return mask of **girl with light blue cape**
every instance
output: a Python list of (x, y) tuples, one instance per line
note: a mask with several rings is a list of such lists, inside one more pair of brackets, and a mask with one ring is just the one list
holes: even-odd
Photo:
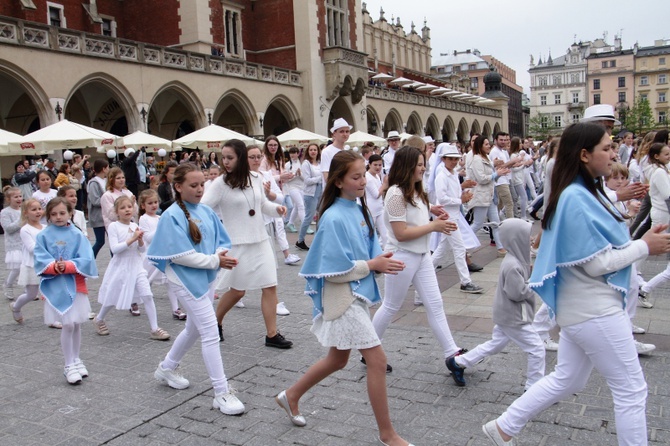
[(62, 323), (61, 346), (65, 361), (64, 375), (70, 384), (78, 384), (88, 375), (88, 371), (79, 357), (81, 344), (81, 324), (88, 320), (91, 309), (85, 278), (97, 278), (97, 269), (91, 245), (87, 238), (72, 222), (73, 209), (71, 204), (62, 197), (51, 199), (46, 208), (47, 219), (50, 224), (37, 234), (34, 252), (34, 271), (41, 276), (40, 290), (46, 299), (44, 310), (45, 323), (51, 325), (56, 321)]
[(551, 191), (543, 221), (543, 235), (529, 284), (556, 315), (557, 322), (561, 326), (558, 361), (554, 371), (537, 382), (509, 407), (503, 415), (483, 427), (485, 434), (496, 444), (513, 444), (512, 438), (518, 435), (528, 421), (553, 404), (582, 391), (594, 366), (605, 379), (612, 393), (618, 441), (620, 445), (647, 445), (647, 435), (645, 409), (647, 389), (634, 342), (630, 319), (625, 310), (625, 295), (629, 285), (631, 264), (648, 256), (670, 251), (670, 234), (660, 233), (667, 228), (660, 226), (647, 233), (642, 239), (631, 242), (623, 217), (603, 193), (601, 177), (608, 175), (616, 155), (606, 129), (598, 124), (580, 123), (568, 127), (562, 134), (552, 178)]
[(381, 299), (372, 271), (395, 274), (405, 266), (392, 258), (390, 253), (382, 254), (365, 201), (365, 164), (362, 156), (350, 151), (341, 151), (333, 157), (321, 203), (319, 226), (300, 274), (308, 280), (305, 293), (313, 299), (315, 316), (312, 331), (322, 345), (329, 348), (327, 356), (311, 366), (294, 385), (278, 394), (275, 399), (279, 406), (284, 409), (293, 424), (301, 427), (306, 425), (306, 419), (299, 411), (298, 404), (301, 397), (311, 388), (330, 375), (346, 366), (352, 348), (358, 349), (366, 360), (368, 393), (378, 424), (381, 443), (405, 444), (393, 428), (389, 417), (386, 390), (386, 357), (372, 325), (367, 306)]

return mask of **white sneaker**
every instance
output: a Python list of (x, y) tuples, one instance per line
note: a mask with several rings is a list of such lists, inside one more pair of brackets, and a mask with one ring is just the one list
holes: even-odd
[(638, 305), (644, 308), (653, 308), (653, 304), (649, 301), (649, 293), (639, 290), (638, 299)]
[(290, 254), (285, 258), (284, 262), (286, 265), (290, 265), (295, 264), (301, 260), (302, 259), (298, 256), (294, 254)]
[(544, 347), (546, 351), (557, 351), (559, 346), (559, 344), (552, 339), (548, 338), (543, 341)]
[(82, 378), (85, 378), (89, 376), (89, 373), (83, 362), (81, 359), (77, 359), (73, 365), (70, 367), (74, 367), (78, 371)]
[(482, 427), (483, 432), (492, 443), (497, 446), (516, 446), (517, 444), (515, 437), (506, 442), (502, 438), (500, 434), (496, 425), (496, 421), (492, 420), (484, 425)]
[(422, 306), (423, 304), (423, 302), (417, 291), (415, 291), (414, 296), (414, 305), (417, 306)]
[(638, 326), (633, 325), (632, 328), (632, 333), (635, 334), (645, 334), (646, 332), (647, 331), (643, 328)]
[(239, 415), (244, 413), (245, 407), (241, 401), (230, 391), (227, 393), (223, 393), (215, 395), (213, 402), (213, 409), (219, 409), (223, 414), (230, 415)]
[(5, 297), (9, 300), (14, 300), (13, 289), (13, 287), (6, 287), (4, 293)]
[(653, 344), (646, 344), (635, 340), (634, 342), (638, 355), (641, 355), (650, 353), (651, 351), (655, 350), (656, 346)]
[(167, 385), (172, 388), (182, 390), (188, 388), (190, 384), (189, 381), (182, 376), (174, 370), (163, 369), (160, 363), (154, 374), (155, 379)]
[(238, 302), (234, 304), (235, 307), (240, 308), (245, 308), (245, 305), (242, 300), (239, 300)]
[(280, 302), (277, 304), (276, 313), (277, 315), (281, 316), (285, 316), (290, 314), (290, 312), (286, 307), (284, 302)]
[(66, 378), (68, 383), (74, 385), (78, 384), (82, 382), (82, 377), (78, 370), (76, 365), (72, 364), (74, 365), (64, 367), (64, 375)]

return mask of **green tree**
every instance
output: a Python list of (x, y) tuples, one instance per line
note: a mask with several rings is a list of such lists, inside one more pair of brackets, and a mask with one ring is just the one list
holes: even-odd
[(635, 101), (633, 107), (628, 110), (626, 110), (624, 116), (621, 116), (622, 112), (620, 114), (621, 120), (625, 129), (637, 134), (643, 134), (653, 129), (654, 125), (654, 119), (652, 110), (647, 99), (640, 96)]
[(529, 119), (529, 131), (530, 135), (539, 140), (544, 140), (550, 135), (554, 135), (560, 133), (562, 129), (555, 125), (554, 121), (548, 114), (537, 114)]

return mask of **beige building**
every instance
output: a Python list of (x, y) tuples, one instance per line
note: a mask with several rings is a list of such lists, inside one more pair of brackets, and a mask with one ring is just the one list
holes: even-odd
[(670, 93), (669, 89), (670, 81), (670, 40), (657, 40), (652, 47), (644, 47), (636, 49), (635, 63), (635, 90), (636, 98), (642, 98), (648, 101), (653, 114), (655, 124), (659, 127), (667, 127), (668, 123), (668, 117)]
[(596, 49), (592, 49), (587, 59), (587, 106), (599, 104), (609, 104), (614, 106), (616, 110), (620, 112), (632, 107), (635, 98), (634, 73), (635, 68), (634, 53), (632, 49), (623, 50), (621, 46), (621, 40), (617, 36), (613, 50), (608, 47)]

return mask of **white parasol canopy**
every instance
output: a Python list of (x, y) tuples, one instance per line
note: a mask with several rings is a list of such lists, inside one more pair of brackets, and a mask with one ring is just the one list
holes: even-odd
[(371, 142), (378, 145), (386, 144), (386, 139), (378, 136), (366, 133), (362, 131), (357, 131), (350, 134), (347, 144), (354, 146), (361, 146), (368, 142)]
[(399, 77), (395, 79), (394, 79), (388, 83), (395, 85), (399, 85), (410, 84), (414, 82), (414, 81), (411, 80), (403, 77)]
[(224, 143), (231, 139), (238, 139), (242, 141), (246, 144), (254, 144), (254, 139), (250, 137), (220, 126), (215, 124), (211, 124), (205, 127), (172, 141), (172, 146), (175, 150), (181, 148), (186, 148), (193, 149), (198, 148), (209, 151), (222, 148)]
[(322, 144), (327, 142), (328, 138), (318, 134), (303, 129), (295, 128), (277, 136), (277, 138), (282, 145), (296, 145), (312, 143)]
[(450, 89), (442, 87), (440, 87), (436, 89), (431, 91), (430, 94), (433, 95), (440, 95), (447, 92), (451, 91)]
[(23, 137), (20, 135), (15, 133), (0, 129), (0, 156), (6, 155), (10, 155), (8, 146), (9, 142), (14, 141), (18, 141)]
[(172, 150), (172, 143), (170, 140), (140, 131), (137, 131), (124, 137), (123, 139), (125, 148), (131, 148), (138, 150), (143, 147), (147, 147), (147, 152), (154, 152), (162, 148), (168, 150)]
[(117, 136), (109, 133), (67, 120), (61, 120), (61, 121), (38, 130), (22, 137), (18, 141), (9, 143), (9, 153), (14, 154), (25, 155), (42, 153), (47, 151), (74, 148), (97, 147), (114, 147), (123, 145), (123, 138)]
[(429, 91), (437, 89), (438, 87), (432, 84), (428, 84), (416, 88), (417, 91)]
[(393, 79), (393, 76), (390, 75), (385, 73), (380, 73), (375, 75), (370, 79), (377, 80), (386, 80)]

